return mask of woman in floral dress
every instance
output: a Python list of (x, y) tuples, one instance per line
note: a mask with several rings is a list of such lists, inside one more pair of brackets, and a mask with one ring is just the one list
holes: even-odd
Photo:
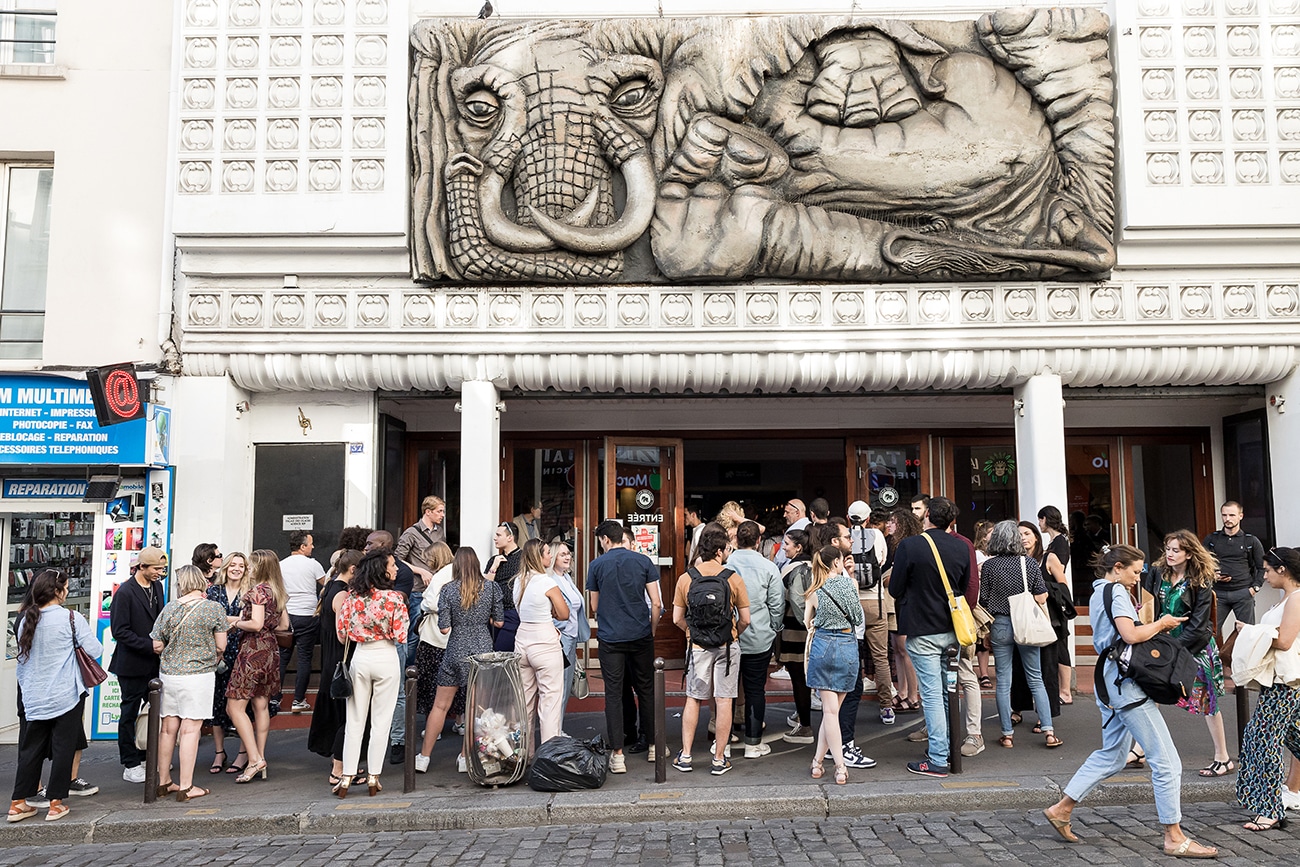
[(1154, 595), (1156, 619), (1167, 614), (1188, 619), (1170, 633), (1196, 658), (1199, 670), (1191, 695), (1178, 702), (1179, 706), (1194, 714), (1205, 716), (1213, 743), (1214, 752), (1213, 761), (1199, 772), (1202, 777), (1222, 776), (1236, 769), (1228, 751), (1224, 722), (1217, 702), (1225, 693), (1223, 668), (1214, 634), (1214, 623), (1211, 615), (1214, 583), (1217, 571), (1216, 561), (1194, 534), (1187, 530), (1179, 530), (1165, 536), (1163, 558), (1148, 568), (1143, 587)]
[[(249, 764), (235, 782), (248, 784), (259, 774), (265, 779), (268, 773), (264, 752), (270, 721), (269, 698), (279, 690), (279, 649), (274, 633), (277, 626), (288, 629), (288, 617), (284, 609), (286, 598), (278, 557), (274, 551), (258, 549), (250, 557), (252, 588), (244, 594), (240, 619), (233, 625), (243, 633), (226, 692), (228, 713), (248, 754)], [(253, 718), (247, 713), (251, 702)]]

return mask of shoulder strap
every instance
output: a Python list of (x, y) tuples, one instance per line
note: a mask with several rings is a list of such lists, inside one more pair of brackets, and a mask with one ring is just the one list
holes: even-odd
[(1024, 592), (1028, 593), (1029, 589), (1027, 579), (1027, 564), (1028, 558), (1023, 555), (1020, 559), (1020, 566), (1022, 574), (1022, 580), (1024, 588)]
[(69, 609), (69, 620), (72, 634), (72, 638), (74, 646), (74, 650), (80, 648), (80, 647), (77, 637), (77, 632), (75, 622), (75, 616), (73, 611)]
[(946, 570), (942, 561), (936, 545), (933, 540), (928, 534), (923, 532), (921, 535), (929, 545), (932, 551), (946, 592), (950, 602), (954, 601), (954, 594), (946, 573)]
[(1113, 594), (1115, 586), (1113, 582), (1109, 582), (1103, 591), (1104, 607), (1104, 611), (1112, 626), (1118, 631), (1116, 623), (1113, 614)]

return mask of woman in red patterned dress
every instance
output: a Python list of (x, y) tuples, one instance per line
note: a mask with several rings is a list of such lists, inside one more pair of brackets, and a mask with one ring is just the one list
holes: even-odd
[[(279, 690), (279, 650), (274, 632), (277, 627), (288, 629), (288, 616), (284, 609), (286, 598), (278, 557), (272, 550), (260, 549), (250, 555), (252, 589), (244, 594), (242, 615), (234, 627), (244, 632), (226, 691), (228, 713), (248, 754), (248, 764), (242, 774), (235, 779), (237, 783), (250, 783), (259, 773), (266, 779), (265, 746), (270, 723), (269, 698)], [(253, 718), (247, 713), (251, 701)]]

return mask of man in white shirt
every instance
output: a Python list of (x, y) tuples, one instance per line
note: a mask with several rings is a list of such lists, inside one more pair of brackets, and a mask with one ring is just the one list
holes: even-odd
[[(783, 513), (787, 523), (786, 532), (797, 529), (806, 529), (811, 523), (808, 517), (806, 507), (803, 501), (797, 498), (791, 498), (784, 507)], [(778, 569), (783, 568), (788, 561), (781, 546), (778, 544), (774, 562)]]
[(279, 562), (287, 597), (286, 608), (294, 635), (293, 647), (280, 649), (280, 678), (282, 687), (291, 653), (297, 649), (297, 665), (295, 679), (294, 699), (291, 709), (294, 714), (311, 709), (305, 699), (312, 668), (312, 658), (317, 639), (319, 624), (316, 609), (320, 589), (326, 578), (323, 566), (311, 556), (314, 546), (313, 536), (305, 531), (294, 531), (290, 536), (291, 555)]

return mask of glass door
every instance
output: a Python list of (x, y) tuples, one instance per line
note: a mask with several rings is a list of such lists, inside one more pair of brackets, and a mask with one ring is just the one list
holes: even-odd
[(849, 500), (863, 500), (872, 508), (908, 508), (911, 498), (919, 494), (931, 492), (929, 462), (924, 459), (921, 440), (891, 444), (892, 440), (877, 440), (873, 438), (849, 441), (850, 457), (849, 465), (855, 468), (855, 479), (850, 480), (849, 490), (853, 493)]
[(1001, 438), (946, 440), (945, 448), (950, 457), (950, 474), (946, 490), (959, 510), (957, 521), (958, 531), (969, 538), (973, 536), (975, 524), (979, 521), (996, 522), (1007, 519), (1018, 519), (1018, 472), (1016, 464), (1014, 438)]
[(1201, 538), (1214, 528), (1214, 516), (1209, 461), (1208, 433), (1190, 435), (1121, 437), (1120, 442), (1124, 458), (1123, 472), (1125, 477), (1126, 509), (1123, 540), (1145, 551), (1150, 559), (1163, 549), (1163, 537), (1174, 530), (1189, 529)]
[(672, 597), (677, 577), (687, 569), (684, 555), (683, 472), (683, 447), (681, 439), (654, 438), (606, 437), (602, 456), (605, 481), (601, 516), (620, 520), (632, 532), (634, 549), (646, 555), (659, 567), (664, 608), (656, 632), (656, 654), (672, 662), (684, 661), (685, 637), (672, 623)]
[(587, 450), (585, 441), (554, 441), (550, 442), (510, 442), (505, 446), (506, 461), (501, 497), (501, 518), (506, 521), (530, 511), (529, 504), (537, 504), (542, 512), (536, 522), (539, 538), (546, 542), (561, 540), (567, 542), (574, 555), (574, 579), (582, 589), (586, 563), (598, 553), (591, 549), (591, 534), (581, 529), (592, 527), (592, 508), (586, 493), (588, 486)]

